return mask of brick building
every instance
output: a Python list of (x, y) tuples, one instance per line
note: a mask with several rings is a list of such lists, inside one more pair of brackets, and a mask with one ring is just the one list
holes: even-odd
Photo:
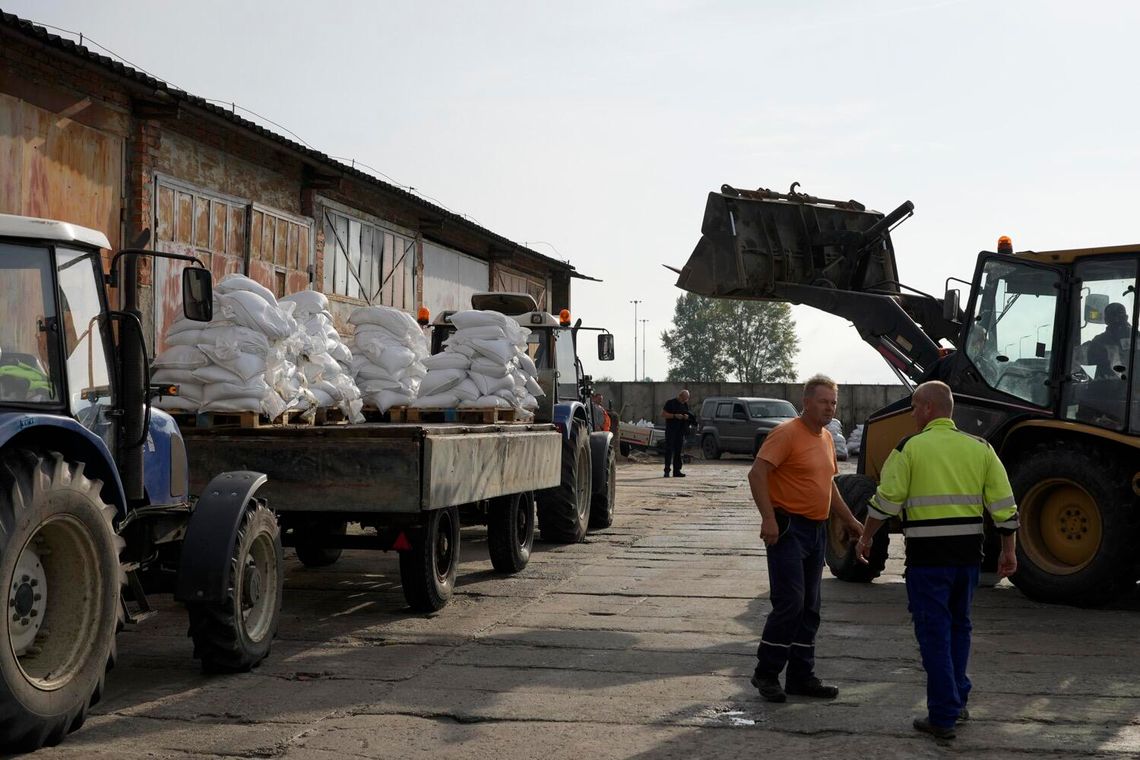
[[(464, 307), (471, 292), (491, 289), (531, 292), (543, 307), (555, 311), (570, 306), (570, 279), (580, 276), (570, 264), (539, 254), (421, 198), (263, 128), (239, 116), (9, 14), (0, 14), (0, 212), (66, 220), (103, 231), (116, 247), (128, 245), (149, 228), (152, 248), (195, 255), (219, 277), (232, 272), (243, 272), (281, 295), (311, 287), (327, 294), (342, 332), (351, 309), (367, 303), (391, 305), (414, 312), (421, 303), (433, 310)], [(179, 264), (161, 260), (144, 267), (140, 299), (149, 332), (160, 336), (179, 308)]]

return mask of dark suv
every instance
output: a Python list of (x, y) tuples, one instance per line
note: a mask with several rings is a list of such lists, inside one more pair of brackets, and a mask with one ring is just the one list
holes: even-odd
[(755, 455), (768, 432), (781, 423), (799, 415), (793, 404), (781, 399), (742, 397), (711, 397), (703, 401), (698, 419), (698, 434), (705, 459), (715, 459), (725, 452)]

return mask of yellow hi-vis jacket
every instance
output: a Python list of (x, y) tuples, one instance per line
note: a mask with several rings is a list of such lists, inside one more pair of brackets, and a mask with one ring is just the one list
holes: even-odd
[(958, 430), (950, 418), (939, 418), (930, 422), (921, 433), (905, 438), (887, 458), (881, 474), (880, 484), (869, 504), (869, 515), (883, 521), (901, 515), (906, 539), (906, 565), (960, 565), (975, 564), (981, 561), (984, 530), (984, 513), (988, 511), (998, 533), (1013, 533), (1019, 526), (1015, 499), (1004, 467), (988, 442)]

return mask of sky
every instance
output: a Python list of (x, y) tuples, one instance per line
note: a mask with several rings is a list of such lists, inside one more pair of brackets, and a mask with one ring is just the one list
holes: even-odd
[[(635, 325), (638, 375), (664, 380), (668, 361), (660, 341), (680, 292), (665, 264), (682, 267), (697, 241), (707, 193), (725, 184), (786, 190), (794, 181), (814, 196), (855, 199), (884, 213), (911, 199), (917, 210), (892, 234), (901, 281), (940, 296), (947, 277), (971, 278), (976, 255), (1009, 234), (1018, 249), (1044, 250), (1138, 242), (1135, 220), (1140, 158), (1133, 50), (1140, 3), (946, 0), (659, 2), (310, 2), (0, 0), (3, 11), (82, 34), (151, 74), (193, 94), (235, 104), (270, 120), (324, 153), (365, 162), (395, 182), (536, 251), (570, 261), (579, 271), (604, 282), (573, 281), (574, 316), (615, 333), (617, 361), (603, 364), (587, 356), (587, 370), (619, 380), (633, 379)], [(896, 382), (887, 366), (846, 321), (806, 307), (793, 307), (801, 347), (796, 364), (801, 379), (821, 371), (844, 383)]]

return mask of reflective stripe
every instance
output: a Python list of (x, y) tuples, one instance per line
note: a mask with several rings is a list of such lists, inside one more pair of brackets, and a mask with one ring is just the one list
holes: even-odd
[(988, 509), (992, 512), (995, 512), (1015, 506), (1015, 499), (1013, 495), (1009, 496), (1009, 497), (993, 502), (988, 505)]
[(1009, 520), (1001, 522), (994, 522), (994, 527), (1000, 529), (1015, 530), (1020, 527), (1019, 520), (1016, 513), (1013, 518)]
[(876, 494), (871, 497), (868, 503), (869, 510), (873, 513), (871, 516), (881, 520), (886, 521), (896, 516), (903, 509), (903, 505), (891, 502)]
[(909, 537), (937, 537), (971, 535), (981, 535), (984, 531), (984, 524), (980, 521), (976, 523), (931, 526), (909, 525), (904, 529), (904, 536)]
[(947, 518), (982, 518), (982, 509), (980, 504), (975, 505), (953, 504), (939, 504), (928, 506), (916, 507), (908, 506), (906, 514), (908, 520), (918, 521)]
[(775, 647), (786, 648), (784, 649), (790, 648), (791, 644), (780, 644), (767, 641), (762, 639), (761, 641), (761, 645), (773, 646)]
[(794, 642), (790, 645), (796, 647), (809, 648), (814, 648), (814, 644), (805, 644)]
[(869, 516), (884, 522), (894, 518), (896, 515), (884, 512), (876, 508), (873, 502), (868, 502), (868, 512)]
[(914, 497), (907, 499), (905, 506), (908, 508), (915, 507), (942, 505), (983, 505), (983, 500), (980, 494), (946, 494), (944, 495), (937, 495)]

